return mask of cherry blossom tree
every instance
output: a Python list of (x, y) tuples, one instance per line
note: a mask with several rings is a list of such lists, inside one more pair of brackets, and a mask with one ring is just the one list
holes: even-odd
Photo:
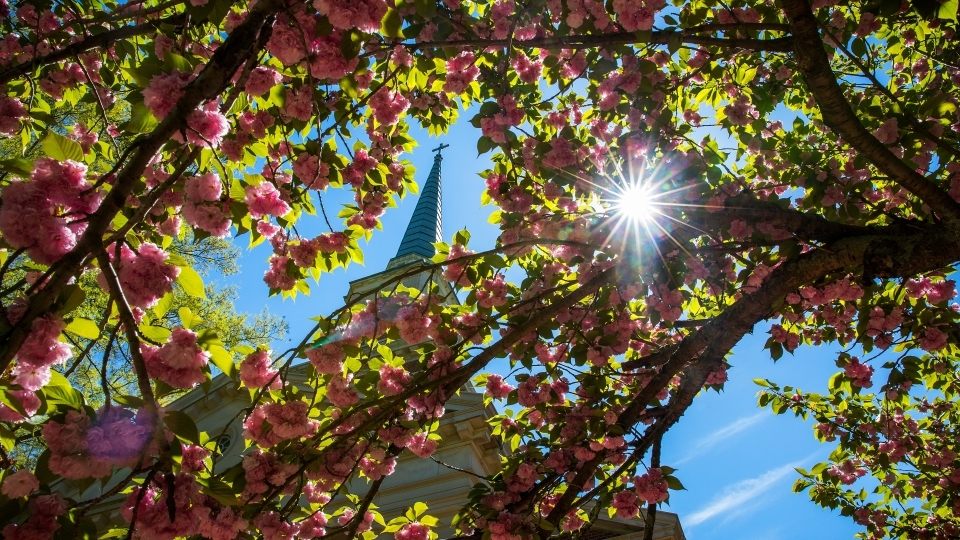
[[(491, 419), (492, 432), (510, 448), (501, 474), (478, 483), (454, 523), (461, 537), (519, 540), (582, 535), (603, 512), (653, 520), (657, 506), (681, 486), (659, 442), (704, 389), (721, 389), (736, 343), (749, 331), (766, 331), (773, 361), (801, 346), (833, 345), (838, 371), (824, 396), (761, 380), (760, 405), (816, 420), (816, 437), (835, 446), (829, 462), (805, 471), (795, 488), (863, 525), (865, 537), (954, 538), (960, 535), (960, 464), (957, 452), (958, 310), (952, 265), (960, 259), (960, 50), (956, 38), (957, 2), (782, 0), (778, 3), (663, 0), (0, 1), (0, 132), (22, 157), (0, 161), (0, 436), (5, 460), (19, 436), (38, 427), (45, 450), (32, 470), (7, 468), (0, 482), (4, 540), (121, 536), (165, 540), (188, 535), (213, 539), (357, 538), (391, 532), (399, 540), (425, 540), (436, 536), (428, 509), (419, 504), (387, 523), (370, 504), (404, 450), (428, 458), (436, 449), (445, 402), (470, 383), (484, 388), (486, 400), (520, 406)], [(156, 323), (167, 315), (174, 288), (199, 297), (204, 283), (190, 262), (170, 250), (175, 239), (248, 236), (252, 244), (268, 241), (274, 252), (264, 264), (265, 293), (291, 296), (309, 291), (310, 281), (362, 258), (361, 242), (379, 227), (379, 216), (415, 186), (408, 160), (412, 124), (443, 134), (466, 110), (477, 130), (477, 151), (492, 154), (493, 168), (482, 174), (501, 234), (494, 249), (473, 252), (469, 233), (437, 246), (437, 257), (416, 270), (452, 283), (462, 302), (454, 302), (434, 280), (420, 291), (400, 286), (400, 275), (371, 300), (349, 304), (321, 320), (295, 349), (228, 350), (218, 335), (182, 312), (174, 329)], [(253, 448), (236, 467), (214, 467), (216, 434), (202, 434), (158, 405), (173, 392), (204, 384), (219, 371), (254, 393), (240, 421)], [(95, 411), (61, 373), (79, 355), (110, 354), (110, 346), (125, 348), (136, 378), (136, 395), (111, 395)], [(123, 530), (96, 530), (89, 509), (110, 496), (122, 499)], [(69, 499), (56, 489), (119, 475), (119, 483), (96, 499)], [(78, 281), (90, 280), (110, 296), (93, 319), (77, 311), (84, 299)], [(82, 104), (97, 110), (98, 121), (80, 126), (58, 112)], [(334, 190), (348, 190), (356, 199), (335, 217), (322, 202)], [(288, 378), (294, 365), (309, 365), (307, 391)], [(317, 219), (328, 231), (308, 238), (296, 226)], [(370, 480), (364, 493), (343, 492), (352, 477)], [(106, 339), (105, 353), (71, 343)], [(507, 359), (511, 372), (489, 373), (494, 359)], [(394, 357), (392, 346), (413, 346), (412, 357)]]

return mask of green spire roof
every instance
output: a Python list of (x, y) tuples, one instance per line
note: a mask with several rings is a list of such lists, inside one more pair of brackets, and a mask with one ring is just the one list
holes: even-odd
[(436, 154), (433, 165), (427, 179), (420, 192), (420, 196), (395, 258), (413, 254), (432, 259), (435, 253), (433, 242), (442, 242), (442, 208), (441, 165), (442, 159), (441, 150), (449, 146), (442, 144), (433, 150)]

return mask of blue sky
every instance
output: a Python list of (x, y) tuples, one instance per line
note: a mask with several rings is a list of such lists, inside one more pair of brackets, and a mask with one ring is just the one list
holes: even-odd
[[(814, 440), (810, 424), (790, 416), (778, 416), (757, 408), (755, 378), (764, 378), (810, 391), (825, 392), (828, 378), (835, 372), (836, 351), (827, 347), (803, 348), (774, 364), (762, 347), (768, 335), (760, 328), (737, 346), (730, 361), (733, 366), (724, 392), (701, 395), (677, 426), (664, 439), (662, 463), (674, 467), (688, 491), (673, 492), (667, 511), (678, 513), (688, 539), (739, 540), (833, 538), (851, 538), (858, 529), (851, 520), (815, 506), (805, 494), (793, 494), (790, 487), (798, 476), (793, 467), (810, 468), (815, 462), (824, 461), (832, 448)], [(350, 281), (380, 271), (395, 254), (417, 198), (410, 195), (383, 217), (383, 227), (364, 248), (366, 265), (323, 275), (318, 283), (311, 283), (311, 295), (284, 301), (278, 296), (267, 299), (262, 277), (271, 248), (265, 243), (252, 250), (246, 250), (247, 236), (238, 239), (244, 248), (240, 272), (229, 280), (239, 286), (238, 310), (253, 313), (266, 309), (287, 319), (290, 326), (289, 341), (298, 340), (313, 326), (308, 318), (329, 313), (341, 306)], [(415, 129), (411, 134), (420, 144), (410, 158), (418, 169), (417, 180), (422, 185), (433, 161), (432, 149), (442, 142), (451, 146), (443, 151), (443, 235), (448, 242), (456, 231), (466, 227), (472, 233), (471, 248), (478, 250), (493, 247), (499, 229), (486, 222), (493, 207), (480, 207), (480, 195), (485, 185), (477, 173), (491, 166), (487, 156), (476, 157), (476, 139), (479, 134), (466, 120), (472, 115), (468, 111), (446, 136), (437, 139)], [(333, 192), (323, 202), (334, 216), (345, 197)], [(302, 233), (314, 234), (323, 230), (318, 223), (298, 225)]]

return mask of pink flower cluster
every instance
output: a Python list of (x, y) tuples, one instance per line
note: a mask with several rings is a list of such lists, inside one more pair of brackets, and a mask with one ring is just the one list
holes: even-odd
[(343, 363), (346, 357), (341, 345), (335, 342), (331, 342), (318, 347), (308, 349), (306, 353), (308, 359), (319, 374), (337, 374), (342, 372), (344, 367)]
[(230, 215), (229, 202), (221, 202), (222, 190), (222, 182), (216, 174), (206, 173), (200, 176), (187, 177), (184, 183), (184, 193), (185, 199), (182, 209), (182, 215), (186, 222), (192, 226), (207, 232), (216, 237), (221, 238), (229, 234), (232, 223)]
[(627, 32), (644, 31), (651, 30), (652, 28), (656, 12), (663, 8), (665, 4), (665, 0), (614, 0), (613, 5), (613, 9), (616, 16), (616, 20)]
[(506, 298), (508, 291), (508, 287), (505, 281), (503, 274), (498, 274), (492, 279), (488, 279), (484, 280), (480, 288), (475, 291), (478, 305), (484, 308), (500, 307), (506, 303)]
[(6, 476), (0, 486), (0, 492), (9, 499), (15, 499), (29, 495), (40, 487), (39, 481), (33, 473), (26, 469), (21, 469), (14, 473)]
[(283, 200), (283, 195), (272, 182), (264, 181), (257, 185), (253, 185), (245, 187), (245, 196), (244, 201), (248, 206), (251, 217), (255, 219), (259, 219), (266, 215), (278, 217), (282, 216), (291, 210), (289, 204)]
[(874, 131), (874, 136), (882, 143), (886, 145), (893, 144), (899, 137), (899, 127), (896, 118), (889, 118), (881, 124), (881, 126)]
[[(215, 148), (219, 147), (224, 136), (229, 132), (230, 126), (228, 120), (219, 110), (219, 104), (214, 100), (191, 112), (187, 119), (187, 125), (190, 129), (186, 130), (186, 142), (193, 145), (210, 148)], [(182, 142), (179, 132), (173, 138)]]
[(246, 484), (243, 494), (243, 499), (254, 500), (272, 487), (280, 487), (286, 484), (287, 480), (299, 469), (295, 463), (286, 463), (280, 460), (276, 454), (255, 448), (243, 457), (241, 465), (244, 470)]
[(51, 265), (75, 247), (79, 236), (87, 229), (83, 218), (98, 209), (103, 193), (86, 180), (87, 165), (69, 160), (61, 162), (50, 158), (41, 158), (36, 161), (29, 181), (15, 181), (3, 188), (0, 210), (0, 230), (6, 242), (15, 249), (26, 248), (29, 255), (37, 263)]
[(306, 122), (310, 120), (313, 112), (313, 97), (312, 93), (308, 87), (305, 86), (298, 89), (286, 88), (285, 101), (281, 108), (281, 113), (288, 117)]
[(290, 275), (287, 270), (287, 264), (291, 261), (290, 257), (284, 256), (272, 256), (269, 260), (270, 267), (264, 274), (263, 280), (271, 289), (286, 290), (292, 290), (296, 284), (296, 278)]
[(471, 82), (475, 81), (481, 72), (475, 64), (476, 60), (474, 53), (469, 51), (464, 51), (453, 57), (446, 62), (446, 77), (442, 89), (445, 93), (460, 94), (464, 92)]
[(108, 476), (114, 467), (130, 467), (136, 465), (145, 448), (152, 440), (154, 428), (145, 411), (133, 412), (124, 408), (115, 406), (108, 409), (103, 407), (97, 414), (96, 420), (92, 420), (84, 411), (68, 411), (62, 422), (51, 420), (42, 427), (42, 435), (51, 453), (48, 464), (52, 472), (65, 478), (75, 480)]
[(672, 290), (666, 285), (660, 285), (645, 301), (648, 308), (659, 312), (661, 320), (672, 322), (679, 320), (682, 313), (683, 293), (678, 289)]
[(615, 494), (610, 505), (616, 510), (616, 516), (625, 519), (630, 519), (636, 517), (639, 513), (640, 509), (638, 504), (639, 498), (635, 491), (625, 490)]
[[(465, 270), (467, 265), (465, 262), (448, 264), (444, 270), (443, 276), (446, 281), (465, 287), (472, 285)], [(453, 244), (448, 255), (446, 260), (453, 260), (473, 254), (474, 252), (467, 249), (462, 245), (458, 244)]]
[(314, 0), (313, 4), (319, 13), (327, 17), (333, 27), (342, 30), (351, 30), (355, 28), (361, 31), (370, 33), (379, 31), (382, 18), (387, 13), (387, 3), (383, 0)]
[(261, 96), (269, 92), (271, 88), (281, 82), (282, 76), (274, 68), (263, 66), (258, 66), (251, 71), (248, 77), (244, 90), (248, 94), (252, 96)]
[(639, 498), (649, 504), (654, 504), (664, 501), (669, 497), (667, 481), (664, 479), (661, 468), (651, 468), (644, 474), (634, 478), (634, 487)]
[[(175, 538), (195, 535), (199, 533), (199, 522), (206, 517), (207, 512), (200, 503), (202, 497), (194, 476), (185, 472), (175, 475), (173, 493), (169, 492), (168, 483), (163, 477), (155, 478), (147, 487), (136, 487), (126, 498), (119, 511), (121, 516), (130, 524), (133, 520), (133, 514), (136, 507), (136, 517), (134, 537), (140, 540), (171, 540)], [(169, 504), (172, 504), (175, 519), (171, 521)], [(141, 495), (143, 488), (147, 491)]]
[(908, 280), (905, 285), (907, 296), (914, 299), (924, 298), (931, 304), (938, 304), (952, 299), (957, 296), (956, 284), (954, 280), (941, 280), (934, 283), (929, 277), (925, 277), (918, 280)]
[(428, 540), (429, 538), (430, 529), (428, 526), (418, 522), (413, 522), (403, 525), (395, 534), (395, 540)]
[(181, 327), (176, 327), (173, 331), (164, 345), (158, 348), (145, 343), (141, 343), (141, 351), (148, 374), (152, 378), (160, 380), (174, 388), (191, 388), (206, 379), (207, 374), (204, 370), (211, 354), (201, 349), (197, 342), (197, 334)]
[(196, 77), (194, 73), (185, 73), (174, 69), (170, 74), (155, 75), (149, 84), (142, 92), (144, 105), (159, 120), (163, 120), (174, 108), (179, 100), (183, 95), (184, 87)]
[(854, 483), (856, 479), (865, 475), (867, 471), (853, 460), (846, 460), (839, 464), (835, 463), (827, 469), (827, 473), (839, 479), (844, 485), (850, 485)]
[(801, 335), (788, 331), (782, 327), (784, 326), (777, 324), (772, 326), (770, 332), (774, 340), (775, 341), (782, 344), (787, 351), (793, 351), (799, 346)]
[(319, 156), (306, 153), (298, 155), (292, 166), (293, 174), (300, 179), (304, 186), (312, 190), (325, 190), (329, 184), (328, 176), (330, 172), (329, 164), (320, 162)]
[(346, 408), (356, 404), (359, 400), (359, 395), (351, 386), (353, 375), (348, 373), (345, 377), (342, 373), (335, 373), (326, 385), (326, 397), (335, 407)]
[(240, 378), (244, 385), (252, 389), (262, 388), (268, 385), (270, 390), (276, 390), (282, 387), (282, 382), (277, 375), (278, 371), (272, 368), (271, 357), (271, 350), (258, 350), (246, 356), (240, 365)]
[(53, 538), (54, 533), (60, 528), (60, 524), (56, 521), (57, 517), (65, 513), (67, 508), (66, 503), (56, 495), (43, 495), (30, 499), (27, 513), (29, 517), (26, 522), (19, 524), (8, 523), (2, 530), (3, 540), (45, 540)]
[(487, 379), (485, 389), (485, 395), (492, 397), (494, 399), (506, 399), (515, 388), (511, 385), (505, 382), (502, 376), (497, 374), (490, 374)]
[(863, 388), (870, 388), (872, 384), (871, 378), (874, 372), (874, 368), (870, 366), (861, 363), (857, 357), (853, 357), (844, 367), (845, 374), (848, 378), (853, 379), (852, 385)]
[(377, 122), (383, 125), (394, 125), (399, 121), (399, 117), (409, 108), (410, 104), (409, 100), (401, 94), (395, 91), (385, 89), (381, 89), (373, 94), (368, 103), (373, 111), (373, 115)]
[[(126, 245), (121, 246), (119, 262), (113, 262), (117, 269), (117, 276), (126, 299), (132, 307), (147, 309), (156, 305), (160, 298), (173, 290), (173, 285), (180, 273), (180, 268), (167, 262), (168, 254), (156, 245), (147, 242), (140, 245), (135, 252)], [(107, 288), (106, 278), (102, 274), (97, 277), (102, 288)], [(107, 250), (112, 258), (116, 251), (112, 246)]]
[[(18, 362), (12, 373), (16, 384), (20, 385), (25, 393), (18, 396), (24, 409), (31, 415), (37, 410), (39, 403), (33, 406), (36, 399), (32, 394), (48, 383), (51, 377), (50, 370), (51, 366), (62, 363), (70, 356), (71, 346), (65, 343), (60, 342), (58, 338), (65, 327), (63, 320), (54, 313), (35, 319), (32, 323), (30, 332), (17, 354)], [(22, 420), (19, 414), (4, 405), (0, 410), (0, 418), (9, 421), (18, 421)]]
[(27, 111), (19, 99), (6, 96), (0, 96), (0, 134), (11, 136), (16, 134), (21, 128), (20, 119), (27, 117)]
[(244, 437), (267, 449), (285, 440), (299, 439), (315, 432), (318, 425), (317, 421), (309, 420), (309, 404), (303, 401), (297, 400), (284, 403), (267, 403), (257, 406), (251, 413), (244, 422)]
[(377, 391), (384, 396), (392, 396), (403, 392), (413, 379), (411, 375), (401, 366), (395, 367), (385, 364), (379, 368), (380, 379), (377, 384)]

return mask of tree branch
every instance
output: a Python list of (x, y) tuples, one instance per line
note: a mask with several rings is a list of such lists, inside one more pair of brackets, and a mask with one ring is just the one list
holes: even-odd
[(818, 23), (807, 0), (783, 0), (782, 7), (791, 22), (794, 58), (805, 82), (820, 108), (823, 122), (832, 130), (882, 171), (929, 206), (935, 213), (952, 222), (960, 222), (960, 205), (931, 181), (918, 173), (895, 155), (863, 126), (849, 104), (832, 70), (818, 27)]

